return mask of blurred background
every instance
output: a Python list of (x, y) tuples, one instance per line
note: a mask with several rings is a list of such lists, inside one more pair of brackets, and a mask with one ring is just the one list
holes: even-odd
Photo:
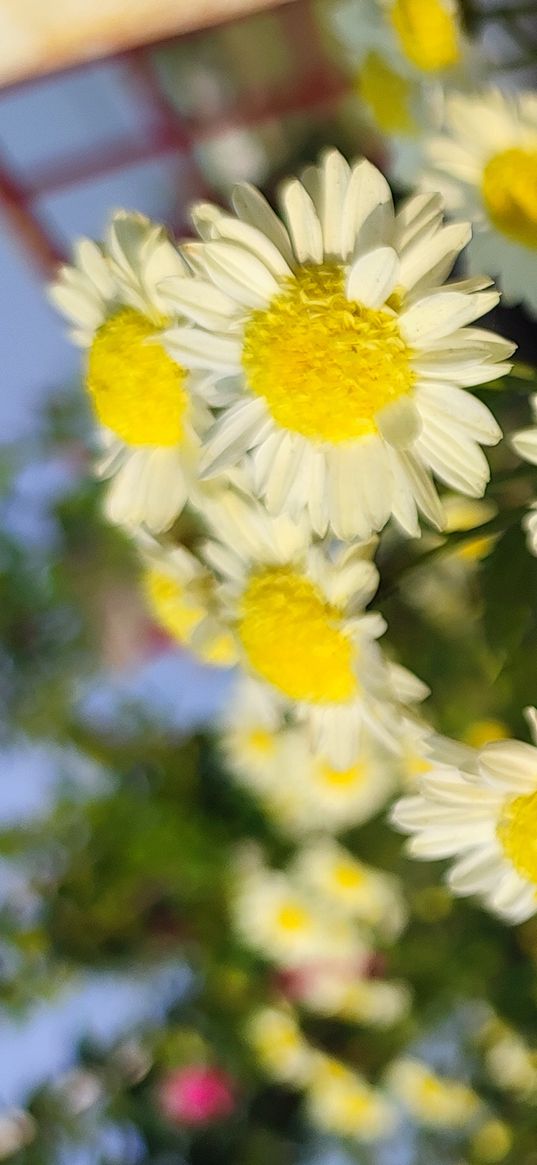
[[(218, 860), (226, 861), (221, 829), (239, 835), (252, 808), (243, 808), (210, 777), (198, 781), (205, 754), (198, 732), (224, 702), (230, 677), (198, 666), (151, 625), (138, 596), (132, 557), (119, 535), (103, 526), (89, 469), (91, 424), (80, 387), (80, 362), (43, 290), (78, 235), (100, 238), (112, 209), (137, 209), (163, 222), (179, 236), (188, 233), (188, 204), (194, 197), (225, 199), (234, 181), (245, 178), (270, 191), (280, 177), (331, 144), (382, 163), (384, 147), (360, 103), (355, 76), (334, 48), (318, 4), (187, 0), (94, 4), (78, 0), (47, 5), (0, 0), (0, 263), (2, 390), (0, 394), (0, 925), (0, 1157), (32, 1165), (263, 1164), (354, 1160), (339, 1149), (296, 1132), (286, 1100), (266, 1091), (245, 1130), (241, 1098), (223, 1133), (194, 1136), (164, 1111), (163, 1088), (172, 1073), (216, 1047), (231, 1074), (244, 1072), (233, 1016), (241, 1011), (249, 968), (226, 962), (225, 948), (212, 941), (221, 921), (214, 889)], [(483, 0), (468, 7), (475, 31), (510, 84), (527, 84), (535, 75), (528, 12)], [(200, 972), (193, 974), (188, 950), (208, 937), (188, 930), (199, 911), (212, 944), (209, 993), (200, 1009)], [(527, 322), (511, 312), (509, 326), (530, 350)], [(391, 1149), (392, 1165), (415, 1161), (411, 1143)]]

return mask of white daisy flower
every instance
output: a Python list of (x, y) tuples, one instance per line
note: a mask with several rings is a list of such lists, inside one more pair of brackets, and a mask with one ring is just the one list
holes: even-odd
[(419, 794), (399, 800), (392, 812), (392, 820), (396, 827), (414, 836), (407, 846), (411, 856), (425, 860), (452, 857), (456, 860), (448, 876), (448, 884), (453, 893), (464, 896), (478, 893), (487, 907), (509, 923), (523, 922), (537, 911), (537, 861), (533, 842), (537, 817), (537, 747), (525, 743), (510, 740), (491, 743), (477, 753), (475, 765), (457, 769), (448, 766), (434, 769), (422, 780)]
[(488, 409), (464, 389), (504, 374), (513, 345), (480, 329), (466, 327), (499, 301), (488, 279), (441, 286), (471, 234), (467, 223), (443, 226), (439, 196), (416, 195), (394, 214), (391, 193), (383, 175), (364, 159), (352, 167), (334, 150), (298, 179), (289, 180), (281, 189), (282, 223), (256, 189), (240, 185), (233, 196), (238, 219), (205, 204), (194, 210), (194, 221), (205, 240), (184, 249), (199, 273), (194, 285), (205, 310), (191, 306), (192, 281), (178, 278), (166, 281), (170, 303), (197, 326), (170, 328), (167, 347), (187, 367), (209, 371), (223, 379), (222, 410), (206, 441), (203, 463), (204, 474), (214, 473), (250, 452), (254, 489), (272, 512), (307, 517), (319, 536), (330, 529), (341, 539), (367, 538), (393, 515), (405, 533), (418, 536), (418, 509), (437, 528), (443, 525), (443, 513), (431, 477), (431, 470), (450, 487), (475, 496), (482, 494), (490, 472), (480, 444), (496, 444), (502, 433)]
[(295, 996), (302, 1006), (317, 1014), (336, 1017), (344, 1021), (380, 1029), (387, 1029), (397, 1024), (408, 1014), (411, 1004), (411, 993), (406, 984), (382, 979), (366, 978), (357, 975), (355, 966), (350, 965), (337, 967), (327, 964), (313, 967), (301, 977), (300, 990)]
[(407, 912), (399, 883), (397, 879), (360, 861), (334, 840), (323, 837), (300, 850), (291, 868), (291, 872), (297, 883), (326, 904), (331, 910), (370, 928), (389, 941), (394, 941), (403, 930), (407, 917)]
[(508, 94), (492, 89), (479, 96), (452, 94), (446, 100), (444, 133), (425, 143), (425, 165), (424, 188), (442, 190), (448, 209), (469, 217), (475, 225), (475, 235), (467, 253), (470, 271), (476, 272), (484, 268), (498, 276), (506, 302), (524, 302), (532, 311), (537, 312), (537, 96), (534, 92)]
[[(534, 422), (531, 426), (517, 432), (511, 436), (510, 443), (519, 457), (531, 464), (537, 465), (537, 394), (532, 394), (530, 398), (530, 405)], [(537, 500), (530, 505), (522, 523), (527, 533), (527, 542), (528, 548), (533, 555), (537, 555)]]
[(463, 35), (458, 4), (448, 0), (357, 0), (341, 0), (338, 4), (319, 9), (356, 72), (354, 86), (374, 128), (381, 131), (387, 148), (389, 173), (399, 182), (413, 187), (417, 166), (422, 163), (422, 135), (437, 131), (441, 126), (445, 85), (464, 89), (470, 76), (475, 87), (477, 75), (484, 71), (476, 49)]
[(396, 1122), (396, 1113), (388, 1098), (379, 1090), (372, 1087), (365, 1078), (336, 1059), (319, 1054), (315, 1072), (307, 1092), (308, 1114), (313, 1123), (322, 1130), (338, 1135), (366, 1142), (379, 1140), (389, 1135)]
[(440, 1076), (424, 1063), (409, 1057), (393, 1061), (387, 1074), (386, 1082), (393, 1095), (401, 1102), (417, 1123), (434, 1128), (463, 1128), (474, 1119), (479, 1110), (481, 1103), (476, 1093), (469, 1087), (460, 1081)]
[(329, 758), (312, 749), (308, 732), (301, 725), (273, 735), (264, 733), (261, 737), (250, 738), (250, 747), (257, 747), (257, 755), (249, 766), (240, 755), (240, 742), (236, 744), (234, 755), (226, 745), (227, 758), (231, 773), (244, 785), (253, 790), (261, 797), (265, 809), (282, 831), (294, 837), (315, 834), (326, 830), (336, 833), (367, 821), (379, 812), (393, 793), (396, 786), (393, 756), (379, 750), (367, 733), (363, 735), (360, 750), (348, 767), (344, 769), (335, 766)]
[(258, 683), (238, 671), (231, 695), (218, 723), (218, 744), (223, 756), (225, 764), (233, 777), (245, 788), (260, 795), (270, 791), (279, 773), (279, 758), (284, 735), (285, 702), (278, 699), (265, 684)]
[(312, 746), (343, 769), (354, 761), (366, 726), (389, 744), (398, 726), (390, 675), (376, 641), (386, 628), (381, 615), (363, 610), (378, 585), (378, 572), (369, 558), (371, 545), (329, 548), (311, 545), (308, 527), (284, 515), (271, 518), (261, 506), (230, 492), (213, 508), (206, 506), (205, 514), (220, 540), (209, 541), (201, 551), (209, 565), (220, 577), (219, 601), (239, 646), (239, 659), (246, 674), (269, 687), (309, 727)]
[(144, 566), (141, 582), (145, 598), (152, 616), (174, 640), (186, 647), (203, 662), (222, 667), (232, 667), (237, 661), (237, 652), (234, 640), (226, 626), (220, 622), (215, 595), (215, 579), (191, 552), (182, 546), (160, 544), (148, 534), (138, 533), (137, 542)]
[(246, 1037), (261, 1065), (268, 1075), (277, 1081), (302, 1088), (310, 1079), (317, 1057), (316, 1051), (308, 1044), (301, 1031), (291, 1007), (278, 1006), (262, 1008), (251, 1015), (246, 1028)]
[(301, 889), (292, 878), (282, 871), (265, 868), (258, 860), (251, 861), (249, 857), (240, 863), (231, 904), (232, 916), (236, 930), (248, 946), (282, 968), (304, 968), (326, 959), (327, 949), (333, 962), (352, 960), (358, 967), (367, 961), (369, 949), (357, 928), (346, 920), (332, 915)]
[(170, 324), (169, 309), (158, 288), (162, 281), (171, 276), (187, 278), (188, 267), (162, 229), (141, 215), (118, 212), (111, 221), (103, 248), (84, 238), (75, 246), (74, 265), (63, 267), (50, 293), (52, 301), (75, 326), (70, 338), (87, 350), (86, 384), (91, 403), (102, 427), (101, 442), (105, 450), (96, 471), (110, 482), (105, 507), (109, 520), (131, 527), (142, 524), (157, 532), (169, 527), (184, 505), (197, 477), (200, 432), (209, 425), (208, 407), (193, 395), (193, 377), (171, 357), (162, 344), (163, 329)]

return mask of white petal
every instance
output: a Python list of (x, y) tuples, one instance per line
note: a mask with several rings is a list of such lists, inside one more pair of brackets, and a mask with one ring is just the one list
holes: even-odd
[(366, 159), (362, 159), (352, 170), (344, 203), (341, 245), (341, 254), (345, 258), (357, 250), (363, 252), (381, 242), (391, 242), (389, 235), (385, 234), (385, 229), (393, 216), (393, 207), (391, 191), (386, 180), (379, 170)]
[(443, 424), (443, 418), (452, 419), (472, 437), (484, 444), (495, 444), (502, 438), (502, 431), (488, 408), (477, 398), (454, 385), (429, 383), (419, 385), (416, 391), (416, 400), (418, 407), (430, 416), (436, 415), (438, 423)]
[(390, 247), (381, 247), (357, 258), (350, 268), (347, 278), (346, 294), (349, 299), (358, 301), (368, 307), (375, 308), (381, 307), (389, 297), (398, 282), (399, 268), (399, 262), (396, 252)]
[(438, 529), (443, 529), (445, 520), (441, 504), (429, 473), (419, 458), (414, 455), (410, 450), (398, 450), (398, 458), (408, 480), (413, 496), (418, 507), (431, 524)]
[(259, 190), (247, 183), (241, 183), (234, 187), (232, 195), (232, 202), (239, 219), (257, 228), (274, 244), (290, 267), (296, 265), (289, 237), (284, 225)]
[(400, 205), (395, 218), (395, 244), (400, 252), (410, 245), (416, 236), (425, 228), (430, 230), (432, 225), (434, 227), (442, 220), (443, 200), (440, 194), (428, 192), (410, 196)]
[(208, 369), (214, 368), (227, 372), (238, 372), (241, 367), (242, 344), (240, 340), (227, 336), (220, 336), (194, 328), (184, 327), (169, 328), (164, 335), (165, 348), (189, 369)]
[(274, 276), (257, 257), (242, 247), (233, 243), (217, 241), (205, 244), (205, 263), (208, 272), (218, 287), (227, 294), (237, 299), (239, 303), (252, 308), (265, 307), (279, 290), (279, 285)]
[(212, 330), (223, 330), (228, 320), (237, 314), (237, 304), (211, 283), (204, 280), (185, 277), (166, 279), (160, 286), (162, 298), (177, 311), (202, 327)]
[(510, 437), (510, 443), (517, 454), (522, 458), (532, 464), (537, 464), (537, 427), (534, 427), (519, 431)]
[(337, 150), (330, 150), (325, 153), (322, 159), (320, 178), (321, 182), (320, 193), (320, 217), (324, 243), (324, 251), (327, 255), (339, 257), (341, 253), (341, 239), (345, 197), (350, 177), (350, 168), (347, 162)]
[(491, 309), (498, 303), (499, 295), (496, 291), (476, 293), (468, 296), (458, 292), (445, 291), (425, 298), (412, 305), (407, 311), (401, 314), (399, 321), (402, 333), (410, 345), (423, 348), (429, 341), (442, 337), (472, 321)]
[(419, 412), (412, 397), (407, 395), (403, 395), (383, 408), (377, 415), (376, 419), (379, 430), (386, 441), (392, 446), (399, 449), (408, 448), (417, 438), (421, 429), (421, 420)]
[(224, 466), (232, 463), (234, 459), (256, 444), (263, 431), (266, 419), (266, 409), (263, 401), (256, 399), (241, 400), (224, 412), (208, 435), (206, 445), (200, 460), (200, 476), (204, 478), (215, 473)]
[(400, 279), (403, 286), (409, 290), (426, 281), (430, 286), (443, 282), (450, 272), (459, 253), (471, 238), (471, 226), (467, 223), (461, 224), (452, 224), (439, 230), (434, 236), (425, 243), (419, 243), (406, 251), (401, 261)]
[(106, 300), (111, 300), (114, 296), (116, 288), (108, 265), (99, 247), (91, 240), (83, 238), (75, 244), (74, 251), (76, 263), (95, 286), (100, 295)]
[(485, 747), (480, 755), (480, 768), (486, 778), (493, 781), (507, 791), (512, 791), (514, 795), (520, 792), (528, 792), (537, 788), (537, 749), (533, 746), (523, 742), (510, 740), (491, 743)]
[(103, 311), (102, 304), (85, 293), (74, 289), (62, 283), (58, 283), (47, 288), (48, 297), (57, 309), (75, 323), (93, 331), (103, 322)]
[(297, 259), (301, 263), (312, 262), (321, 264), (323, 257), (323, 242), (321, 225), (317, 216), (313, 202), (298, 179), (291, 179), (283, 185), (280, 191), (280, 197), (294, 251)]
[(278, 279), (289, 277), (292, 273), (291, 267), (284, 258), (279, 248), (256, 227), (227, 215), (221, 215), (214, 229), (214, 237), (236, 243), (257, 257), (270, 272)]

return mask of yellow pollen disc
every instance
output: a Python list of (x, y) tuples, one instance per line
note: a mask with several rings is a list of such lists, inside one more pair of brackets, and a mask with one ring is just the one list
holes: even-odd
[(307, 912), (299, 906), (291, 903), (281, 906), (277, 916), (277, 924), (284, 930), (290, 932), (296, 932), (305, 929), (310, 920)]
[(357, 786), (361, 785), (365, 778), (365, 766), (359, 763), (347, 769), (342, 770), (334, 768), (322, 762), (320, 767), (319, 774), (323, 783), (336, 790), (347, 791)]
[(479, 749), (492, 742), (497, 741), (505, 740), (509, 738), (510, 732), (509, 728), (503, 721), (492, 720), (480, 720), (476, 721), (472, 724), (464, 735), (464, 742), (475, 748)]
[(374, 51), (367, 54), (362, 64), (357, 81), (359, 94), (370, 109), (377, 125), (384, 133), (399, 133), (410, 135), (417, 132), (417, 126), (410, 110), (410, 104), (412, 93), (412, 83), (392, 69), (386, 60)]
[(181, 584), (167, 573), (156, 568), (150, 568), (145, 573), (143, 580), (144, 591), (151, 611), (157, 622), (174, 638), (182, 643), (188, 642), (190, 636), (206, 613), (203, 606), (190, 602)]
[(510, 239), (528, 248), (537, 249), (537, 149), (512, 148), (501, 152), (491, 158), (484, 168), (482, 179), (482, 195), (488, 215), (495, 227)]
[(537, 886), (537, 792), (509, 799), (504, 808), (503, 814), (497, 826), (497, 835), (506, 855), (512, 863), (517, 873)]
[(428, 73), (433, 73), (456, 65), (460, 59), (460, 47), (458, 23), (456, 15), (444, 0), (395, 0), (391, 12), (391, 21), (398, 39), (400, 49), (408, 60), (419, 69)]
[(340, 862), (333, 871), (333, 878), (337, 887), (346, 890), (354, 890), (360, 888), (363, 884), (364, 880), (364, 876), (363, 872), (350, 863)]
[(353, 646), (341, 629), (341, 612), (327, 602), (318, 588), (306, 578), (286, 567), (270, 569), (252, 576), (242, 598), (238, 628), (238, 634), (251, 667), (266, 680), (292, 699), (321, 703), (345, 702), (355, 694), (357, 686), (353, 671)]
[(250, 749), (263, 755), (269, 755), (275, 750), (276, 740), (274, 733), (261, 729), (255, 729), (250, 732), (247, 737), (247, 744)]
[(246, 324), (242, 360), (249, 387), (254, 394), (264, 399), (271, 415), (280, 426), (314, 441), (336, 444), (361, 438), (377, 431), (377, 413), (386, 406), (412, 390), (415, 379), (410, 363), (411, 352), (402, 338), (396, 318), (387, 311), (372, 309), (346, 298), (344, 268), (331, 262), (316, 266), (305, 266), (282, 283), (282, 289), (266, 308), (254, 311)]
[(174, 446), (183, 438), (183, 422), (188, 400), (185, 388), (186, 372), (175, 363), (155, 338), (158, 334), (154, 324), (141, 313), (131, 308), (123, 308), (104, 322), (97, 330), (88, 356), (87, 387), (100, 422), (129, 445)]

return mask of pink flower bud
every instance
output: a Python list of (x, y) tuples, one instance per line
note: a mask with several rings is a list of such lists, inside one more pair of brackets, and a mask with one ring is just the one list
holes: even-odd
[(159, 1105), (166, 1118), (175, 1124), (200, 1125), (230, 1116), (235, 1107), (235, 1098), (230, 1077), (220, 1069), (194, 1065), (170, 1072), (161, 1084), (159, 1092)]

